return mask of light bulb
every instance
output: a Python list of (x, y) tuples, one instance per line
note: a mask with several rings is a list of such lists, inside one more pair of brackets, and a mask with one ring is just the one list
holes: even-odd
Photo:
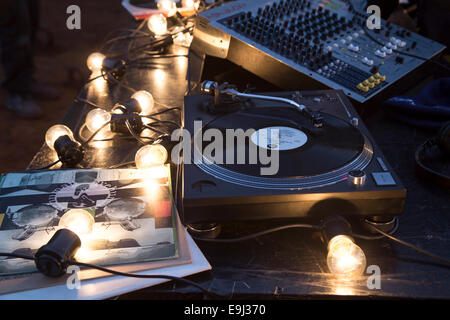
[(55, 150), (55, 146), (54, 145), (56, 140), (61, 137), (65, 135), (69, 136), (73, 141), (73, 138), (74, 140), (72, 131), (66, 126), (64, 125), (54, 125), (47, 130), (45, 137), (46, 144), (53, 150)]
[(140, 90), (133, 94), (131, 98), (137, 100), (141, 109), (140, 115), (149, 115), (151, 112), (154, 106), (154, 100), (152, 95), (148, 92), (144, 90)]
[(148, 23), (148, 29), (156, 35), (162, 35), (166, 33), (167, 31), (167, 21), (163, 14), (154, 14), (149, 18)]
[(96, 52), (95, 52), (90, 55), (89, 56), (87, 60), (87, 65), (89, 69), (93, 72), (97, 72), (101, 70), (103, 66), (103, 62), (106, 57), (102, 53)]
[(200, 2), (200, 0), (182, 0), (182, 7), (188, 9), (195, 10), (193, 9), (198, 10)]
[(163, 165), (166, 161), (168, 157), (168, 153), (165, 147), (159, 144), (152, 145), (147, 145), (143, 147), (138, 150), (135, 156), (135, 161), (137, 169), (147, 169), (152, 167), (159, 166)]
[(92, 233), (93, 228), (95, 221), (93, 217), (87, 210), (81, 209), (71, 209), (66, 212), (61, 218), (58, 225), (62, 228), (68, 229), (80, 236)]
[(157, 6), (159, 10), (160, 10), (166, 15), (169, 17), (170, 17), (176, 14), (177, 10), (176, 4), (175, 1), (171, 0), (158, 0), (157, 2)]
[[(102, 109), (98, 108), (92, 110), (87, 114), (86, 119), (86, 125), (90, 132), (95, 132), (103, 126), (103, 125), (111, 120), (111, 114), (108, 112)], [(106, 125), (104, 129), (108, 129)]]
[(176, 34), (177, 35), (173, 38), (173, 42), (174, 44), (179, 46), (190, 47), (191, 43), (192, 43), (193, 37), (190, 33), (186, 33), (180, 32)]
[(349, 279), (360, 276), (364, 272), (366, 264), (366, 258), (362, 249), (356, 245), (350, 237), (343, 235), (338, 235), (329, 240), (328, 247), (327, 264), (330, 271), (341, 278), (345, 279)]

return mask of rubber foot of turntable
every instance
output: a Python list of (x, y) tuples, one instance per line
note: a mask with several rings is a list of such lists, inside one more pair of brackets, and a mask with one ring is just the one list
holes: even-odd
[(377, 228), (387, 233), (391, 233), (392, 231), (398, 227), (398, 218), (396, 217), (376, 216), (372, 216), (374, 217), (369, 217), (365, 219), (366, 223), (364, 223), (364, 225), (366, 230), (372, 233), (377, 233), (374, 229), (369, 226), (372, 225)]
[(222, 225), (221, 224), (213, 223), (207, 223), (203, 224), (191, 224), (187, 225), (187, 228), (190, 234), (198, 238), (202, 238), (211, 239), (217, 238), (220, 234), (222, 229)]

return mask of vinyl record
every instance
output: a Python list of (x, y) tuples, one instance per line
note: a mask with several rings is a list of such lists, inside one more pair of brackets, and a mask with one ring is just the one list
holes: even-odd
[[(202, 153), (205, 157), (224, 169), (241, 174), (256, 177), (261, 176), (261, 169), (269, 166), (267, 161), (274, 150), (279, 153), (279, 162), (277, 174), (264, 176), (268, 178), (298, 178), (315, 176), (332, 172), (347, 165), (356, 159), (363, 152), (365, 145), (365, 139), (358, 129), (349, 123), (328, 114), (323, 114), (324, 121), (321, 129), (314, 128), (307, 119), (296, 110), (283, 107), (269, 107), (242, 111), (221, 116), (212, 121), (203, 128), (204, 132), (211, 127), (221, 131), (225, 140), (227, 129), (241, 129), (245, 131), (252, 129), (253, 134), (248, 134), (245, 141), (235, 139), (232, 146), (226, 145), (224, 140), (222, 157), (215, 153)], [(261, 147), (267, 154), (266, 163), (262, 162), (259, 156), (255, 164), (255, 147)], [(206, 141), (203, 145), (203, 151), (207, 147), (210, 142)], [(271, 138), (272, 132), (277, 143), (273, 143)], [(225, 158), (231, 150), (233, 157)], [(253, 159), (253, 163), (249, 160)]]

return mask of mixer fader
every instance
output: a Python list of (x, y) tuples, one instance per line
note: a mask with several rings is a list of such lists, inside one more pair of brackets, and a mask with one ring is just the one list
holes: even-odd
[[(380, 29), (368, 30), (366, 24), (368, 14), (356, 11), (348, 1), (326, 0), (307, 1), (303, 0), (262, 1), (254, 0), (234, 1), (229, 4), (203, 13), (198, 17), (193, 48), (198, 48), (206, 54), (228, 59), (257, 75), (283, 88), (289, 89), (301, 87), (308, 82), (314, 84), (320, 83), (335, 89), (341, 89), (350, 97), (360, 102), (367, 101), (421, 66), (427, 60), (437, 57), (444, 49), (443, 45), (383, 20)], [(421, 57), (421, 59), (398, 53), (400, 52)]]

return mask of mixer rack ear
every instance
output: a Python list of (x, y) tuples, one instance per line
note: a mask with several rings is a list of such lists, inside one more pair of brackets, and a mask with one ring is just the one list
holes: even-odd
[(381, 29), (370, 30), (365, 26), (369, 15), (355, 10), (348, 1), (330, 0), (284, 0), (278, 1), (238, 0), (198, 15), (192, 48), (198, 54), (226, 59), (283, 89), (316, 89), (326, 87), (343, 90), (346, 95), (363, 104), (375, 97), (384, 96), (400, 85), (406, 86), (411, 78), (423, 76), (421, 68), (426, 66), (426, 61), (436, 58), (444, 50), (445, 46), (396, 25), (382, 20)]

